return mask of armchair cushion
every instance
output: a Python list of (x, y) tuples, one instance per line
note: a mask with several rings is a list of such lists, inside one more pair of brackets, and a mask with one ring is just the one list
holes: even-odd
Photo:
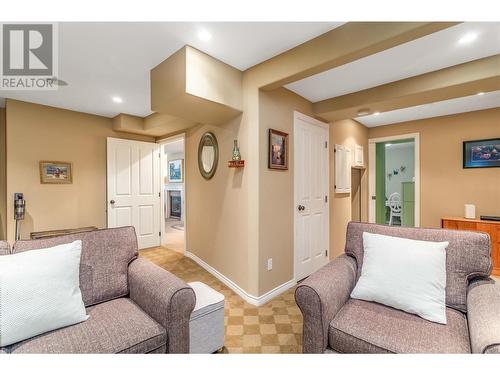
[(363, 232), (373, 233), (417, 240), (440, 242), (449, 242), (446, 252), (446, 270), (447, 274), (446, 291), (446, 305), (467, 313), (467, 287), (470, 279), (477, 277), (489, 277), (492, 267), (490, 252), (490, 239), (487, 234), (478, 232), (436, 229), (400, 227), (354, 222), (348, 223), (345, 253), (355, 258), (357, 262), (357, 277), (359, 278), (363, 263)]
[(500, 322), (499, 318), (500, 306), (500, 283), (489, 280), (485, 282), (480, 281), (470, 284), (467, 303), (468, 307), (468, 316), (471, 344), (473, 353), (495, 353), (500, 354)]
[(45, 239), (16, 241), (13, 248), (13, 253), (17, 253), (30, 250), (47, 248), (62, 244), (69, 243), (78, 240), (82, 240), (82, 248), (80, 266), (80, 287), (85, 306), (89, 306), (128, 295), (127, 272), (129, 263), (136, 258), (138, 253), (137, 240), (134, 227), (120, 228), (106, 229)]
[(77, 354), (90, 353), (148, 353), (161, 351), (165, 354), (166, 346), (166, 333), (164, 328), (145, 313), (132, 301), (127, 298), (120, 298), (87, 308), (87, 314), (91, 317), (84, 322), (40, 335), (3, 349), (7, 352), (16, 354), (20, 353), (73, 353)]
[(470, 353), (470, 349), (467, 322), (465, 315), (455, 310), (446, 308), (447, 325), (430, 322), (414, 315), (396, 309), (372, 302), (350, 299), (332, 320), (329, 330), (329, 347), (335, 351), (343, 353)]
[(10, 253), (10, 248), (9, 244), (5, 241), (0, 241), (0, 256), (3, 255), (9, 255)]
[(130, 294), (130, 298), (141, 307), (144, 311), (158, 322), (166, 329), (167, 335), (167, 353), (189, 353), (189, 326), (190, 316), (195, 306), (195, 294), (192, 288), (184, 282), (167, 271), (142, 258), (138, 258), (131, 263), (128, 271)]
[(348, 299), (351, 292), (354, 287), (356, 278), (356, 263), (354, 259), (344, 254), (338, 257), (313, 274), (298, 286), (295, 292), (295, 299), (303, 315), (303, 353), (323, 353), (327, 347), (328, 337), (328, 329), (330, 322)]

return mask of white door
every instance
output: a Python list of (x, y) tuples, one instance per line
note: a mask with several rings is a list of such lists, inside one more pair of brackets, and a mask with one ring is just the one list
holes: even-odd
[(328, 196), (329, 164), (328, 125), (295, 111), (294, 116), (294, 184), (295, 238), (294, 242), (295, 264), (295, 279), (299, 280), (308, 276), (328, 262), (329, 244), (329, 209)]
[(161, 199), (160, 192), (160, 151), (159, 144), (111, 138), (107, 138), (107, 216), (109, 228), (127, 226), (134, 226), (138, 239), (139, 249), (160, 246), (160, 206)]

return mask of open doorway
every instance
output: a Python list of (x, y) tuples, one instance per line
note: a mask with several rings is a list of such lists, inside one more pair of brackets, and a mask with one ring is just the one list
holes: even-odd
[(417, 133), (399, 136), (373, 139), (369, 139), (369, 152), (370, 156), (369, 167), (369, 187), (370, 191), (369, 214), (369, 221), (375, 223), (395, 226), (416, 227), (420, 226), (419, 180), (419, 138)]
[(162, 175), (162, 187), (161, 191), (162, 197), (162, 246), (181, 253), (184, 253), (186, 247), (185, 224), (185, 169), (184, 165), (185, 155), (185, 139), (184, 134), (166, 139), (161, 142), (161, 153), (162, 161), (161, 165)]

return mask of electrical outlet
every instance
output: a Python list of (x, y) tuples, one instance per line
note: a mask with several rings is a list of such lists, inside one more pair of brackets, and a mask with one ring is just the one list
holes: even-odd
[(267, 269), (268, 271), (272, 270), (273, 265), (272, 262), (273, 261), (272, 258), (269, 258), (267, 261)]

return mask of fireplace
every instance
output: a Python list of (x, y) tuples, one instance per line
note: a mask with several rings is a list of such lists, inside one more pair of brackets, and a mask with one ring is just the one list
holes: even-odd
[(170, 209), (169, 216), (172, 217), (181, 218), (182, 210), (182, 205), (181, 192), (172, 190), (168, 191), (169, 199), (169, 203)]

